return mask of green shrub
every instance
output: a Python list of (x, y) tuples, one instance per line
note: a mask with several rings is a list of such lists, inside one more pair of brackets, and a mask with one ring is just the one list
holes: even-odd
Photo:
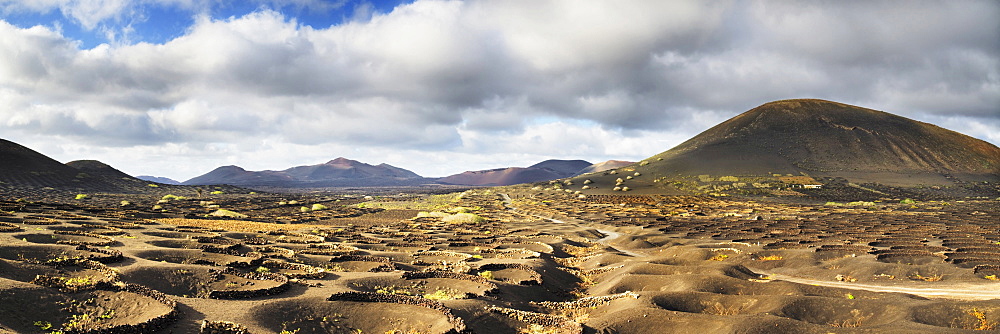
[(435, 211), (433, 212), (428, 212), (420, 211), (422, 212), (418, 212), (417, 217), (435, 217), (442, 218), (450, 216), (447, 213)]
[(219, 217), (240, 218), (245, 218), (249, 217), (247, 215), (228, 210), (224, 209), (220, 209), (210, 214), (212, 216)]
[(76, 200), (82, 200), (88, 198), (88, 195), (84, 194), (77, 194), (75, 197)]
[(907, 198), (900, 201), (900, 204), (915, 204), (916, 202), (915, 200), (908, 198)]
[(470, 213), (457, 213), (443, 218), (442, 217), (442, 221), (448, 223), (478, 223), (485, 222), (486, 219), (480, 216)]
[(225, 192), (218, 190), (210, 192), (210, 194), (215, 195), (225, 194), (223, 193)]
[(186, 199), (186, 197), (173, 195), (174, 194), (167, 194), (169, 195), (165, 195), (160, 199), (163, 200), (167, 201), (174, 200), (182, 200)]
[(154, 188), (156, 188), (160, 187), (156, 184), (149, 184), (146, 186)]
[(312, 205), (311, 210), (315, 211), (324, 210), (328, 209), (328, 207), (324, 205), (317, 203), (316, 203)]
[(301, 207), (300, 208), (300, 212), (306, 213), (304, 212), (309, 212), (312, 210), (308, 207), (303, 207), (305, 206)]

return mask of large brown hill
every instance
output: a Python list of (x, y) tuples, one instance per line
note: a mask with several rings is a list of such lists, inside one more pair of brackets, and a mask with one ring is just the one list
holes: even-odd
[(79, 175), (81, 172), (24, 146), (4, 139), (0, 139), (0, 182), (12, 186), (46, 187), (75, 186), (85, 179), (84, 175)]
[(673, 148), (625, 169), (639, 172), (647, 176), (624, 182), (636, 189), (644, 185), (651, 186), (653, 180), (669, 180), (695, 177), (699, 175), (720, 176), (769, 176), (774, 174), (816, 177), (839, 177), (855, 183), (874, 183), (906, 187), (944, 185), (984, 181), (994, 183), (1000, 181), (1000, 148), (984, 141), (933, 125), (884, 112), (825, 100), (799, 99), (771, 102), (752, 109), (715, 126)]

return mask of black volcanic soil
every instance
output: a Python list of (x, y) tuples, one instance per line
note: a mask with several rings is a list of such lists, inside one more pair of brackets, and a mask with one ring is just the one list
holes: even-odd
[[(253, 334), (296, 330), (300, 333), (360, 332), (389, 333), (587, 333), (788, 332), (813, 333), (960, 333), (997, 327), (1000, 316), (1000, 236), (997, 232), (1000, 204), (995, 200), (899, 203), (864, 206), (832, 205), (660, 195), (580, 195), (562, 190), (515, 186), (444, 195), (401, 194), (366, 200), (360, 195), (211, 195), (201, 199), (175, 199), (163, 202), (134, 195), (130, 208), (99, 199), (79, 205), (0, 200), (0, 281), (0, 333), (80, 329), (143, 328), (132, 332), (197, 333), (203, 324), (241, 328)], [(436, 216), (416, 217), (419, 212), (460, 208), (486, 220), (474, 222)], [(246, 218), (207, 218), (215, 205), (245, 214)], [(329, 209), (305, 212), (299, 208), (320, 202)], [(24, 300), (36, 301), (30, 312), (19, 305)], [(109, 242), (107, 247), (64, 242)]]

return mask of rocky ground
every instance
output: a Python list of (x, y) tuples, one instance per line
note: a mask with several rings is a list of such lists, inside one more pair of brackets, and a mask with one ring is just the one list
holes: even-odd
[(145, 332), (174, 333), (582, 333), (782, 333), (956, 333), (998, 329), (1000, 318), (1000, 202), (995, 200), (888, 203), (805, 203), (684, 196), (634, 195), (586, 195), (525, 185), (440, 195), (398, 193), (377, 195), (324, 193), (307, 195), (203, 193), (184, 197), (94, 194), (85, 198), (0, 200), (0, 333), (122, 333)]

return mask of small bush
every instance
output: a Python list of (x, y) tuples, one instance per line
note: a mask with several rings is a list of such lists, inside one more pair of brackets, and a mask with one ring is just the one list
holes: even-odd
[(448, 223), (478, 223), (485, 222), (486, 219), (480, 216), (470, 213), (458, 213), (442, 218), (442, 221)]
[(210, 192), (210, 194), (215, 195), (225, 194), (223, 193), (225, 192), (218, 190)]
[(210, 214), (212, 216), (219, 217), (240, 218), (245, 218), (249, 217), (247, 215), (228, 210), (224, 209), (220, 209)]
[(465, 297), (465, 294), (457, 292), (444, 289), (439, 289), (435, 291), (435, 292), (423, 295), (423, 297), (428, 299), (435, 300), (446, 300), (461, 299)]
[(154, 188), (156, 188), (160, 187), (156, 184), (149, 184), (146, 186)]
[(186, 197), (173, 195), (174, 194), (167, 194), (169, 195), (165, 195), (160, 199), (165, 201), (176, 200), (182, 200), (186, 199)]
[(77, 194), (75, 197), (76, 200), (82, 200), (88, 198), (88, 195), (84, 194)]
[(449, 216), (447, 213), (434, 211), (436, 212), (428, 212), (420, 211), (422, 212), (418, 212), (417, 217), (434, 217), (443, 218)]
[(324, 205), (317, 203), (312, 205), (311, 210), (315, 211), (324, 210), (328, 209), (328, 207)]
[(908, 198), (907, 198), (900, 201), (900, 204), (914, 204), (917, 202), (912, 199)]

